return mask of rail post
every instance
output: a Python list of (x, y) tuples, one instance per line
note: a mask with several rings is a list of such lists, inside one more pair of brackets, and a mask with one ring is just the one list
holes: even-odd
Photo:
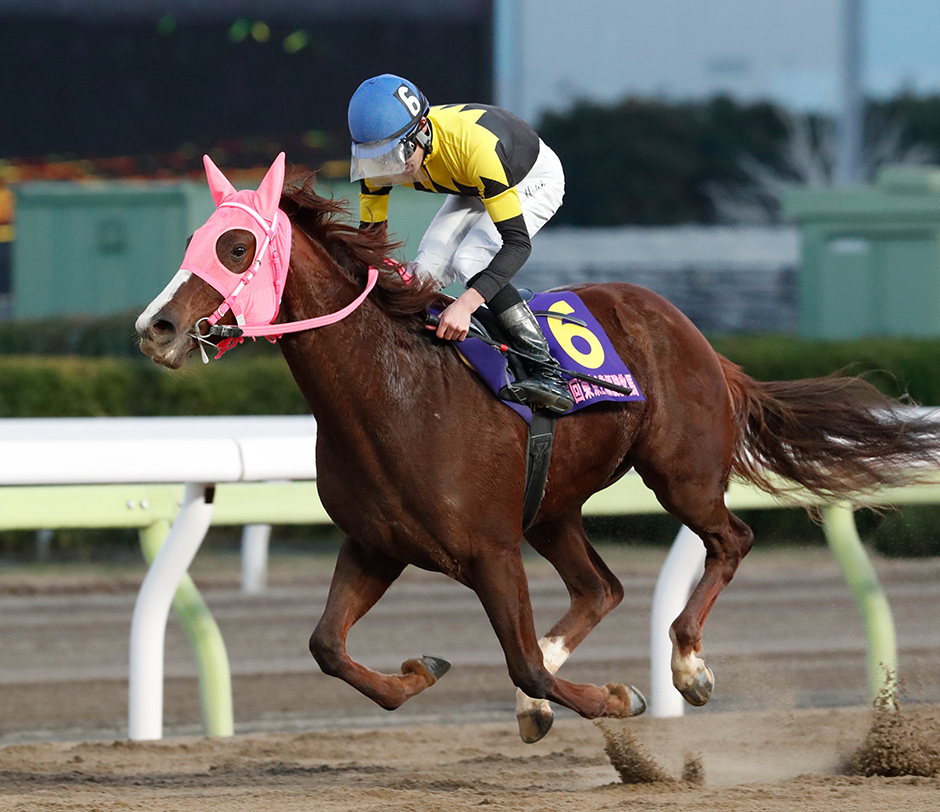
[(166, 624), (171, 604), (175, 607), (182, 623), (193, 644), (199, 665), (201, 702), (208, 736), (229, 736), (233, 734), (231, 687), (227, 656), (218, 628), (187, 572), (211, 522), (214, 486), (201, 483), (189, 483), (185, 486), (182, 505), (161, 546), (160, 535), (167, 522), (159, 522), (140, 534), (145, 554), (155, 553), (135, 603), (131, 626), (129, 682), (129, 738), (133, 740), (162, 739), (164, 655)]
[(271, 528), (271, 524), (250, 524), (244, 526), (241, 539), (241, 569), (242, 593), (249, 595), (261, 594), (266, 587), (267, 573), (267, 565)]
[(878, 581), (877, 576), (858, 534), (851, 505), (840, 503), (822, 507), (823, 528), (827, 542), (842, 571), (864, 620), (867, 640), (867, 670), (869, 698), (874, 701), (886, 686), (895, 682), (897, 675), (897, 651), (895, 625), (889, 603)]
[(694, 585), (701, 576), (704, 568), (705, 550), (700, 538), (683, 524), (661, 569), (655, 585), (651, 615), (650, 660), (650, 715), (655, 718), (665, 718), (683, 716), (685, 701), (673, 685), (671, 668), (672, 648), (669, 632), (671, 624), (683, 609)]

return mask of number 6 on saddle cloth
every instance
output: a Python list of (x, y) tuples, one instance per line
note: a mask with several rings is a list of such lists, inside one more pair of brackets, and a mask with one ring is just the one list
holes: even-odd
[[(547, 340), (551, 353), (561, 367), (574, 403), (570, 414), (594, 403), (605, 401), (645, 401), (644, 397), (633, 376), (617, 353), (601, 326), (576, 294), (569, 291), (534, 293), (529, 303)], [(456, 349), (467, 363), (474, 369), (501, 400), (531, 424), (533, 411), (527, 406), (501, 396), (502, 391), (524, 373), (515, 369), (513, 355), (518, 353), (510, 349), (508, 360), (494, 319), (488, 318), (482, 307), (476, 314), (490, 335), (480, 335), (473, 329), (464, 341), (454, 342)]]

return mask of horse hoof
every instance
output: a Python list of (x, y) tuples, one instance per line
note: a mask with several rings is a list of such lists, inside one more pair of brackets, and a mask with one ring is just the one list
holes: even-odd
[(517, 715), (517, 719), (521, 738), (524, 743), (535, 743), (542, 739), (548, 733), (552, 726), (554, 718), (551, 708), (545, 704), (528, 710)]
[(427, 668), (436, 681), (446, 674), (451, 669), (451, 664), (446, 660), (442, 658), (428, 655), (424, 655), (421, 660)]
[(644, 695), (637, 689), (633, 686), (628, 686), (629, 697), (630, 701), (630, 711), (629, 716), (632, 717), (643, 714), (647, 709), (647, 701)]
[(714, 675), (710, 668), (706, 666), (697, 674), (690, 685), (680, 691), (685, 700), (690, 704), (697, 707), (705, 705), (708, 701), (714, 687)]
[(441, 658), (432, 656), (425, 655), (425, 656), (408, 660), (403, 663), (401, 667), (403, 675), (416, 674), (422, 677), (426, 682), (425, 688), (435, 684), (451, 667), (449, 662)]
[(628, 718), (640, 715), (646, 711), (647, 703), (643, 694), (633, 686), (627, 686), (620, 684), (607, 684), (608, 702), (607, 709), (602, 715), (614, 718)]

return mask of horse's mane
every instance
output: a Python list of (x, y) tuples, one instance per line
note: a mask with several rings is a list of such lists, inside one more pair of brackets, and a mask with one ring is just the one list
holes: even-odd
[(389, 316), (400, 317), (425, 314), (429, 305), (441, 304), (442, 296), (433, 280), (420, 281), (416, 278), (406, 285), (397, 270), (398, 264), (389, 265), (386, 260), (402, 245), (389, 240), (385, 228), (361, 230), (350, 223), (349, 201), (324, 198), (315, 192), (316, 172), (308, 172), (291, 177), (283, 192), (280, 205), (292, 222), (324, 247), (343, 272), (364, 285), (368, 267), (376, 267), (380, 270), (379, 279), (370, 297)]

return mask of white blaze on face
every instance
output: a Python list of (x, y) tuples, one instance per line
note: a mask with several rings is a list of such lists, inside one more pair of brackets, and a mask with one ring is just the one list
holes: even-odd
[[(539, 645), (542, 650), (544, 667), (554, 675), (571, 654), (564, 644), (564, 638), (546, 638), (539, 640)], [(516, 705), (516, 712), (517, 716), (542, 706), (545, 713), (550, 713), (550, 705), (547, 699), (533, 699), (517, 688)]]
[(151, 322), (152, 320), (172, 298), (180, 287), (191, 277), (190, 271), (179, 270), (164, 289), (150, 304), (138, 318), (135, 324), (138, 333), (142, 332)]

